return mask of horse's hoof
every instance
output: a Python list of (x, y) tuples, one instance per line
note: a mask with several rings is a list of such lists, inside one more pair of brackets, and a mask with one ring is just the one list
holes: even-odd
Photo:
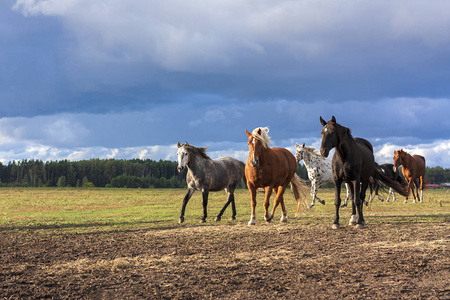
[(339, 229), (340, 227), (340, 225), (338, 224), (333, 224), (332, 227), (332, 229)]
[(267, 223), (270, 223), (272, 221), (273, 217), (273, 215), (269, 214), (270, 215), (266, 217), (266, 215), (264, 218)]
[(184, 222), (184, 217), (180, 217), (178, 223), (181, 224)]
[(362, 224), (356, 224), (355, 227), (357, 229), (364, 229), (364, 225)]
[(218, 215), (215, 219), (216, 222), (221, 221), (221, 217), (219, 216)]
[(236, 220), (236, 218), (237, 217), (233, 216), (229, 219), (232, 221)]
[(280, 222), (283, 223), (287, 223), (287, 217), (283, 216), (280, 218)]
[(347, 206), (347, 204), (342, 204), (340, 207), (342, 208)]
[(205, 219), (201, 219), (200, 223), (206, 223), (206, 220)]
[(321, 203), (323, 205), (325, 205), (325, 200), (318, 200), (320, 204)]
[(405, 200), (404, 203), (407, 203), (407, 200)]
[(255, 225), (256, 224), (255, 220), (251, 220), (248, 222), (248, 226)]

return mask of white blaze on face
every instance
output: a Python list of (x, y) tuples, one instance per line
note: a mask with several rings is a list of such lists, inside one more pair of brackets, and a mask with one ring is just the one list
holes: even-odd
[(253, 155), (252, 155), (254, 163), (256, 161), (255, 158), (255, 148), (256, 140), (254, 137), (252, 141), (253, 147)]
[(179, 150), (177, 152), (178, 168), (184, 168), (186, 166), (188, 157), (188, 154), (185, 148), (181, 147), (183, 148), (179, 148)]

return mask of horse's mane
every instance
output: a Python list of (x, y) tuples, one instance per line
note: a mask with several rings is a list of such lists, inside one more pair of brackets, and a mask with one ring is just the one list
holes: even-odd
[[(265, 148), (269, 148), (270, 140), (271, 140), (269, 136), (268, 137), (269, 128), (267, 127), (256, 127), (252, 132), (252, 136), (260, 141)], [(258, 133), (259, 129), (261, 133), (260, 134)]]
[(316, 152), (314, 147), (304, 146), (303, 148), (308, 151), (314, 154), (318, 154), (317, 150)]
[(207, 147), (197, 147), (190, 145), (183, 145), (183, 146), (186, 150), (195, 153), (193, 154), (198, 154), (203, 157), (207, 159), (211, 159), (206, 153), (206, 151)]

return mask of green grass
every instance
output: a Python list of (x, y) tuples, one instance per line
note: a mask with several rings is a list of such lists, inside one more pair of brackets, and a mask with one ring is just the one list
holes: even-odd
[[(0, 193), (0, 231), (12, 230), (19, 231), (36, 230), (46, 232), (94, 232), (98, 231), (172, 229), (179, 228), (178, 221), (182, 200), (186, 192), (184, 189), (84, 189), (68, 188), (64, 189), (50, 188), (1, 188)], [(381, 223), (428, 222), (440, 223), (450, 221), (450, 191), (442, 190), (425, 190), (424, 195), (424, 203), (403, 203), (403, 197), (397, 195), (397, 201), (388, 203), (375, 200), (368, 206), (364, 208), (366, 223), (371, 224)], [(221, 222), (217, 223), (214, 219), (226, 201), (226, 192), (210, 192), (207, 224), (200, 225), (199, 221), (202, 215), (201, 192), (196, 192), (187, 206), (184, 226), (215, 226), (219, 224), (246, 225), (250, 215), (250, 196), (246, 189), (236, 191), (237, 220), (233, 222), (229, 220), (231, 215), (231, 206), (226, 210)], [(331, 188), (319, 190), (319, 196), (326, 201), (326, 205), (317, 204), (313, 209), (304, 209), (299, 218), (293, 219), (297, 205), (289, 189), (285, 197), (290, 223), (302, 225), (315, 224), (332, 225), (334, 214), (334, 192)], [(263, 206), (264, 194), (257, 193), (257, 224), (263, 224)], [(351, 213), (350, 207), (340, 209), (342, 224), (346, 223)], [(281, 214), (281, 210), (278, 206), (275, 215), (276, 224)], [(310, 203), (309, 194), (306, 201)], [(271, 209), (273, 204), (273, 195), (271, 201)]]

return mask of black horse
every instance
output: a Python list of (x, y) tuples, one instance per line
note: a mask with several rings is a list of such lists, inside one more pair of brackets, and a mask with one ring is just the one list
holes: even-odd
[[(395, 181), (396, 181), (402, 185), (406, 185), (406, 183), (402, 176), (401, 177), (398, 171), (399, 170), (394, 170), (394, 165), (389, 163), (378, 165), (375, 167), (386, 176), (391, 179)], [(377, 196), (380, 201), (384, 201), (384, 200), (378, 193), (380, 186), (377, 182), (373, 182), (373, 184), (370, 184), (370, 203), (372, 200), (372, 191), (375, 191), (374, 195)], [(393, 201), (396, 201), (396, 197), (393, 188), (390, 188), (386, 202), (390, 201), (391, 194), (393, 197)]]
[(398, 183), (390, 179), (379, 172), (374, 161), (373, 148), (370, 142), (361, 138), (353, 138), (350, 129), (337, 123), (334, 115), (331, 120), (326, 123), (320, 116), (320, 121), (323, 126), (321, 133), (322, 137), (320, 152), (324, 157), (327, 157), (331, 149), (335, 147), (335, 152), (332, 159), (333, 180), (335, 188), (335, 217), (333, 227), (335, 229), (339, 228), (339, 210), (341, 202), (340, 194), (342, 182), (349, 183), (350, 191), (350, 196), (352, 200), (352, 216), (348, 225), (354, 225), (358, 228), (364, 228), (363, 204), (370, 177), (380, 184), (385, 184), (393, 188), (402, 195), (406, 194), (405, 188)]

